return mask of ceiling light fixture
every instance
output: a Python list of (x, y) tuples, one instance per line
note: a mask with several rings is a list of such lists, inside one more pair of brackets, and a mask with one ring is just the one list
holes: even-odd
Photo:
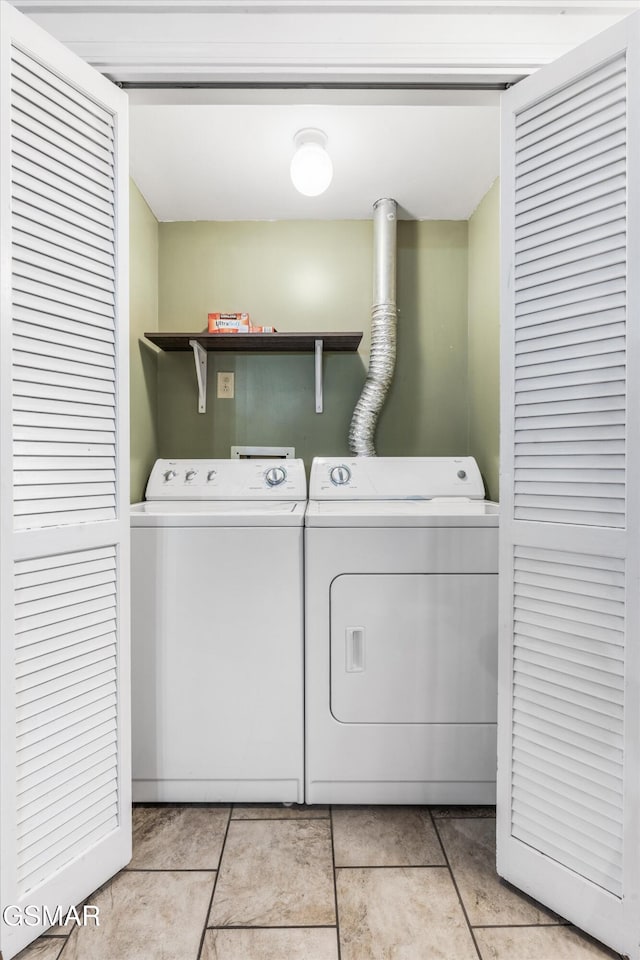
[(294, 187), (302, 194), (306, 196), (318, 196), (326, 190), (331, 182), (333, 175), (333, 166), (330, 156), (326, 151), (327, 137), (322, 130), (311, 128), (306, 128), (297, 132), (294, 138), (296, 150), (291, 161), (290, 174)]

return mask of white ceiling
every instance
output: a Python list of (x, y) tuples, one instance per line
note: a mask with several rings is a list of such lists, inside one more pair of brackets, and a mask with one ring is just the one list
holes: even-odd
[[(383, 194), (395, 196), (405, 217), (467, 218), (498, 173), (497, 93), (459, 100), (451, 109), (413, 98), (426, 86), (487, 87), (494, 89), (515, 82), (640, 8), (638, 0), (217, 0), (11, 0), (18, 7), (101, 72), (132, 89), (132, 173), (159, 219), (369, 218), (372, 203)], [(300, 127), (318, 125), (327, 132), (336, 178), (325, 195), (314, 199), (297, 196), (287, 177), (293, 136)], [(331, 84), (365, 93), (359, 106), (326, 87)], [(402, 92), (393, 105), (382, 93), (370, 94), (382, 85)], [(277, 87), (298, 87), (286, 97)]]
[[(281, 104), (212, 104), (208, 105), (140, 106), (131, 107), (131, 174), (158, 220), (369, 219), (373, 202), (386, 195), (398, 200), (401, 217), (413, 219), (467, 219), (498, 174), (499, 113), (497, 106), (437, 106)], [(328, 148), (334, 164), (334, 180), (325, 194), (311, 199), (297, 194), (288, 175), (295, 131), (309, 126), (322, 128), (328, 137)]]

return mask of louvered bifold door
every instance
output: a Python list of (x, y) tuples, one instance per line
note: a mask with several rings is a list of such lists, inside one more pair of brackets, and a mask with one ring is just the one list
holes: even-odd
[(0, 462), (2, 540), (0, 548), (1, 685), (0, 708), (0, 903), (13, 909), (3, 915), (0, 946), (7, 960), (48, 925), (18, 922), (27, 905), (65, 910), (81, 902), (129, 860), (131, 843), (129, 746), (128, 549), (127, 111), (125, 94), (7, 5), (2, 3), (0, 174), (1, 225)]
[(637, 960), (640, 955), (640, 857), (639, 568), (640, 362), (639, 231), (640, 157), (640, 20), (635, 15), (522, 82), (502, 97), (502, 282), (500, 616), (498, 822), (498, 870), (500, 875), (605, 943)]

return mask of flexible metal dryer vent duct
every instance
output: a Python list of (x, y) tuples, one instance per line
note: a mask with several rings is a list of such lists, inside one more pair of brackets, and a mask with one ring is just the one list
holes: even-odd
[(375, 456), (375, 434), (378, 418), (386, 399), (395, 369), (397, 313), (396, 298), (396, 250), (397, 202), (392, 199), (380, 199), (374, 205), (374, 268), (373, 301), (371, 319), (371, 350), (368, 374), (352, 417), (349, 434), (349, 448), (356, 456)]

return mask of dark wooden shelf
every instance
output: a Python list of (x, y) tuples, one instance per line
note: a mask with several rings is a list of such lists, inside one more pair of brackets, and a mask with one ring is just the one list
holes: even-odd
[(327, 351), (356, 352), (362, 337), (362, 332), (259, 333), (231, 334), (148, 332), (144, 337), (164, 351), (193, 351), (198, 385), (198, 413), (206, 413), (208, 352), (218, 351), (227, 352), (311, 352), (315, 354), (315, 408), (317, 413), (323, 412), (323, 353)]
[(326, 332), (225, 334), (149, 332), (144, 334), (148, 340), (165, 351), (192, 351), (191, 341), (196, 341), (207, 351), (230, 351), (241, 352), (248, 351), (271, 352), (314, 352), (316, 341), (321, 339), (323, 351), (353, 352), (357, 350), (362, 338), (362, 332)]

